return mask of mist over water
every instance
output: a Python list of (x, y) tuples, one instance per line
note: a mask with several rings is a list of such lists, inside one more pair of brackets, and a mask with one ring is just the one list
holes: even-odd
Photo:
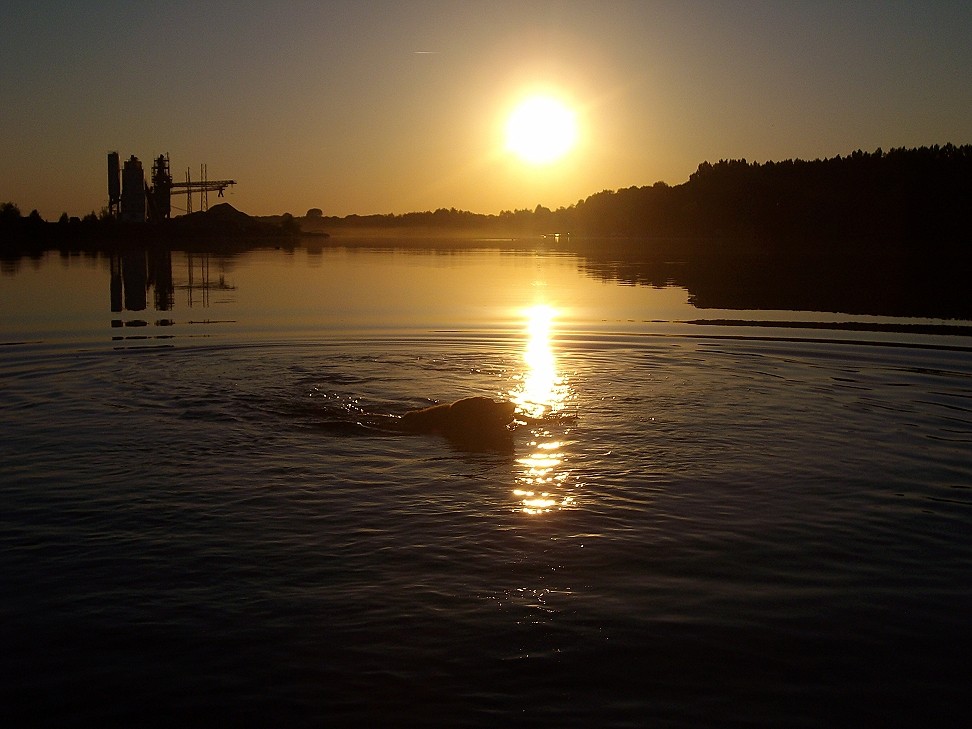
[[(0, 382), (2, 637), (7, 719), (164, 725), (571, 725), (813, 726), (855, 723), (953, 725), (968, 709), (965, 657), (972, 539), (972, 367), (964, 322), (803, 311), (699, 310), (684, 288), (642, 285), (589, 274), (590, 261), (557, 251), (334, 249), (219, 256), (173, 252), (167, 261), (46, 258), (0, 277)], [(381, 424), (411, 409), (474, 395), (511, 399), (521, 409), (512, 452), (468, 452), (441, 438), (390, 433)], [(837, 321), (865, 325), (862, 330), (813, 328)]]

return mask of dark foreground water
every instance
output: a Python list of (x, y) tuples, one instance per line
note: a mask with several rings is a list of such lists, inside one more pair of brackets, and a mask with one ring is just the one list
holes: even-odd
[[(972, 598), (972, 357), (969, 338), (684, 324), (693, 314), (679, 290), (628, 287), (585, 279), (569, 256), (324, 251), (322, 260), (271, 252), (209, 266), (205, 300), (180, 258), (173, 265), (172, 301), (131, 311), (110, 291), (108, 262), (47, 263), (0, 278), (0, 288), (37, 316), (7, 317), (0, 351), (0, 666), (4, 672), (0, 724), (168, 726), (961, 726), (968, 719)], [(538, 420), (515, 430), (513, 451), (464, 452), (437, 438), (394, 435), (382, 426), (393, 415), (436, 401), (481, 394), (511, 398)], [(32, 276), (63, 279), (70, 312), (24, 302), (19, 287)], [(387, 291), (399, 277), (413, 281), (413, 292)]]

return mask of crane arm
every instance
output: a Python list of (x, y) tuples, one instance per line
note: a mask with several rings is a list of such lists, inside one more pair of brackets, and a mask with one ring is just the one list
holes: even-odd
[(213, 191), (217, 191), (221, 197), (224, 190), (228, 187), (236, 184), (235, 180), (213, 180), (208, 181), (172, 182), (169, 189), (190, 193), (194, 192)]

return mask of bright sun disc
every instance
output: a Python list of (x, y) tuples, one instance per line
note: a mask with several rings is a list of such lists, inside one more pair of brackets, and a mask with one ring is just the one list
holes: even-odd
[(577, 136), (577, 127), (574, 113), (559, 101), (548, 97), (537, 96), (526, 99), (515, 108), (508, 120), (506, 130), (506, 148), (530, 164), (542, 164), (555, 161), (567, 153), (574, 146)]

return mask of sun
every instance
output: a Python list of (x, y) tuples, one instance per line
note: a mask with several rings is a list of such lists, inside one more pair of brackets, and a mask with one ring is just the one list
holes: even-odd
[(577, 140), (577, 125), (575, 113), (559, 100), (546, 96), (533, 96), (524, 100), (514, 108), (507, 122), (506, 129), (506, 148), (525, 162), (536, 165), (548, 164), (559, 160), (573, 148)]

